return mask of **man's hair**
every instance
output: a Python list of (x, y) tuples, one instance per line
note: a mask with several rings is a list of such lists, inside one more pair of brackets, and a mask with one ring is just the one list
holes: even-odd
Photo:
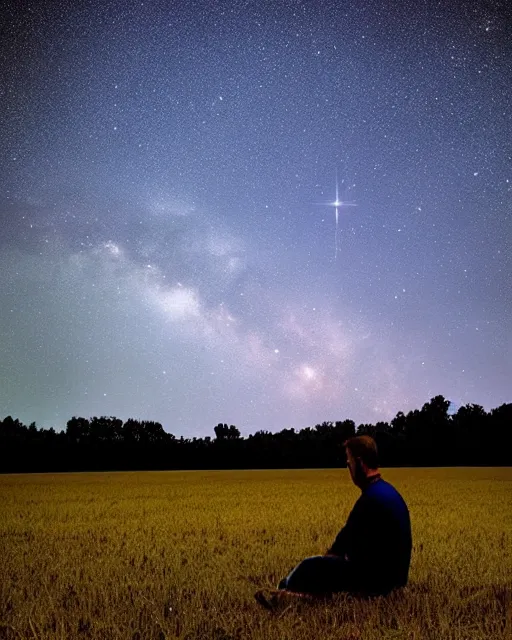
[(369, 469), (377, 469), (379, 465), (377, 446), (375, 441), (371, 436), (365, 435), (353, 437), (344, 442), (345, 448), (349, 449), (354, 458), (359, 458), (366, 464)]

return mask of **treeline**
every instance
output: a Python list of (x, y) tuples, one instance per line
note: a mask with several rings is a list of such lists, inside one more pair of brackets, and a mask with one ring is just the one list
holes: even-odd
[(214, 429), (214, 437), (194, 438), (178, 438), (164, 430), (160, 423), (130, 419), (124, 422), (116, 417), (70, 418), (64, 431), (40, 428), (34, 423), (27, 426), (9, 416), (0, 422), (0, 472), (28, 472), (106, 470), (280, 468), (338, 467), (346, 464), (342, 442), (353, 435), (370, 434), (377, 439), (382, 466), (503, 466), (512, 464), (512, 404), (506, 404), (487, 412), (479, 405), (469, 404), (459, 408), (456, 414), (449, 415), (450, 402), (442, 396), (435, 396), (419, 410), (398, 414), (390, 423), (362, 424), (356, 427), (354, 421), (325, 422), (301, 430), (285, 429), (276, 433), (261, 430), (244, 439), (236, 426), (219, 423)]

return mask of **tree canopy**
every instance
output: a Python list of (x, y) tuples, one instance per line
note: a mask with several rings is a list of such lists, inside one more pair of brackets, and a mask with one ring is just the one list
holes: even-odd
[(420, 409), (398, 413), (391, 421), (357, 425), (351, 420), (326, 422), (299, 430), (285, 428), (277, 432), (262, 430), (243, 438), (237, 426), (219, 422), (213, 429), (215, 437), (192, 438), (176, 437), (165, 430), (159, 422), (129, 419), (124, 422), (119, 418), (105, 416), (86, 418), (73, 416), (68, 422), (64, 431), (40, 428), (33, 423), (27, 426), (9, 416), (0, 421), (0, 472), (25, 472), (93, 470), (269, 468), (334, 467), (345, 465), (343, 442), (353, 435), (370, 434), (377, 440), (381, 466), (440, 466), (471, 465), (500, 466), (512, 464), (512, 403), (502, 405), (488, 412), (477, 404), (466, 404), (450, 415), (450, 402), (440, 395), (433, 398)]

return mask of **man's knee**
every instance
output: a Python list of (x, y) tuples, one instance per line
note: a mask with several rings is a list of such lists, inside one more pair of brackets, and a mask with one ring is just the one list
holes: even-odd
[(318, 559), (324, 559), (324, 556), (320, 555), (314, 555), (316, 556), (311, 556), (306, 558), (300, 563), (301, 565), (305, 564), (307, 566), (317, 565), (317, 564), (322, 561)]
[(304, 592), (316, 592), (324, 590), (326, 575), (326, 568), (325, 557), (319, 555), (306, 558), (298, 565), (290, 575), (287, 580), (286, 588), (291, 591)]

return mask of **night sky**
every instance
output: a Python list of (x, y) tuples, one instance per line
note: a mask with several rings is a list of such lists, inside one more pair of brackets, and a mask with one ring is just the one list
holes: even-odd
[[(512, 400), (512, 65), (511, 8), (507, 1), (452, 2), (351, 0), (347, 2), (121, 1), (11, 3), (3, 15), (0, 38), (0, 413), (59, 430), (71, 416), (110, 415), (157, 420), (178, 437), (211, 435), (218, 421), (237, 425), (244, 436), (260, 429), (302, 428), (326, 420), (354, 419), (356, 423), (390, 419), (441, 394), (458, 406), (471, 402), (489, 409)], [(336, 228), (336, 184), (340, 203)]]

